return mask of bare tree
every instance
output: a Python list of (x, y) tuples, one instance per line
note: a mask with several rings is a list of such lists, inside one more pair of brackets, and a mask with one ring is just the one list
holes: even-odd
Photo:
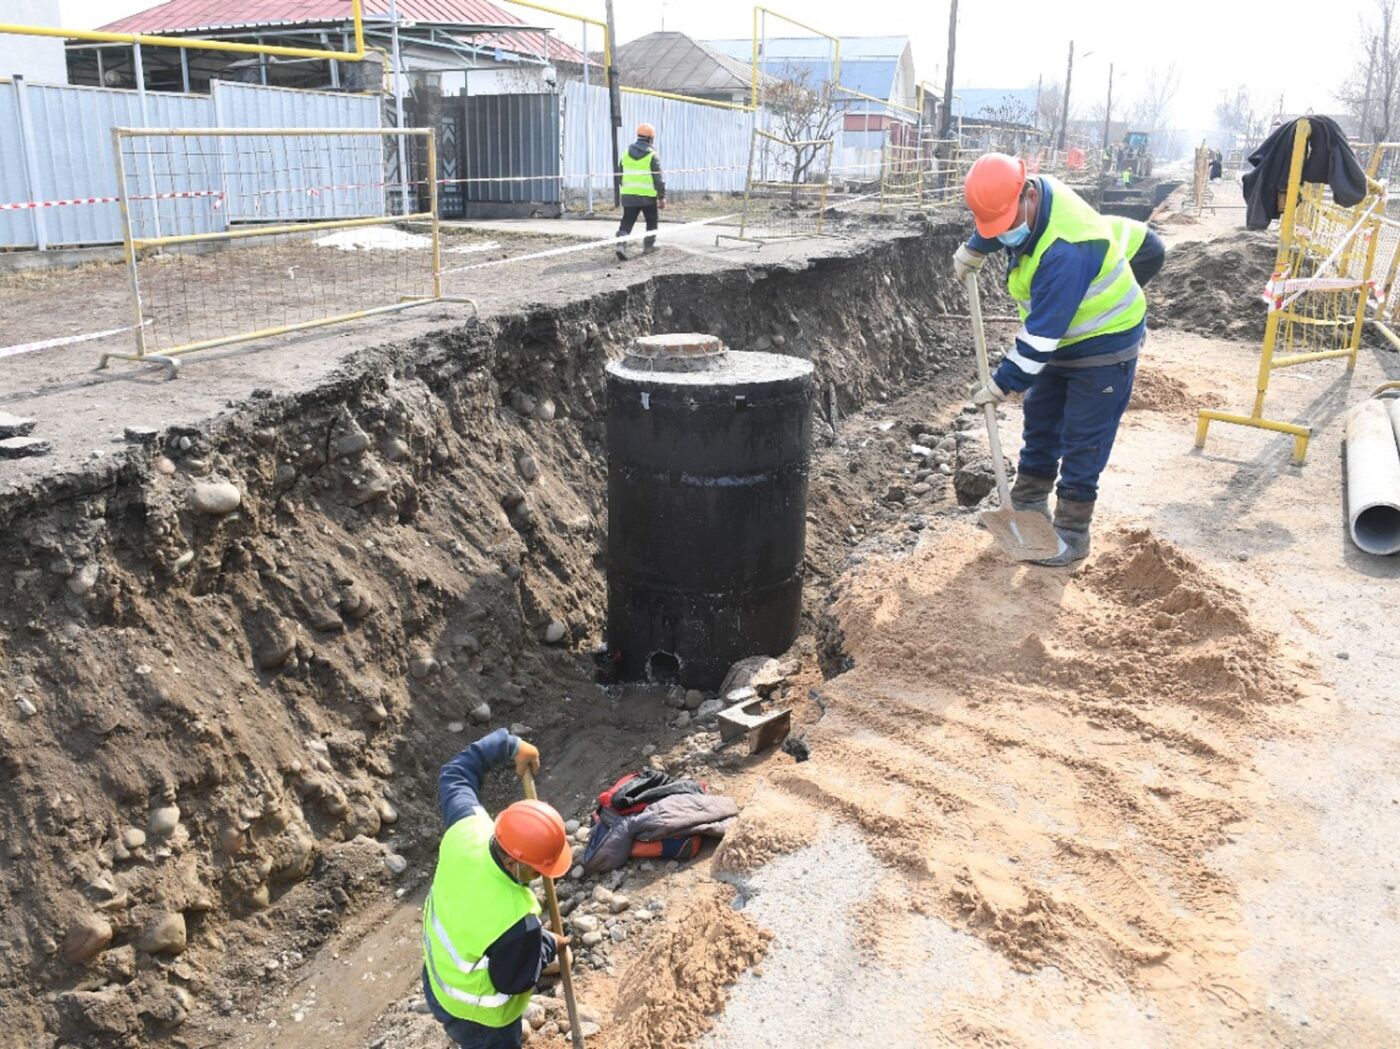
[(1017, 124), (1033, 126), (1037, 115), (1020, 99), (1012, 95), (1006, 94), (995, 105), (984, 105), (979, 110), (975, 117), (1007, 124)]
[(1129, 112), (1129, 122), (1135, 128), (1151, 133), (1161, 132), (1167, 127), (1173, 101), (1180, 84), (1180, 74), (1175, 64), (1169, 64), (1164, 67), (1154, 66), (1147, 72), (1141, 92)]
[(1215, 108), (1217, 129), (1222, 133), (1222, 146), (1227, 149), (1238, 145), (1248, 149), (1259, 143), (1263, 138), (1268, 128), (1269, 116), (1247, 86), (1241, 85), (1232, 93), (1225, 94)]
[(1063, 87), (1058, 81), (1043, 87), (1040, 93), (1035, 122), (1040, 129), (1046, 131), (1049, 141), (1054, 141), (1058, 135), (1063, 106)]
[(1374, 15), (1362, 21), (1358, 53), (1350, 64), (1352, 73), (1336, 93), (1357, 121), (1363, 136), (1377, 142), (1389, 139), (1400, 120), (1400, 21), (1396, 14), (1396, 0), (1376, 0)]
[[(773, 119), (774, 133), (790, 142), (803, 143), (794, 147), (791, 158), (779, 158), (779, 167), (787, 176), (787, 181), (797, 184), (809, 181), (813, 165), (826, 151), (823, 142), (834, 137), (846, 107), (845, 101), (837, 96), (833, 84), (824, 80), (814, 85), (810, 68), (788, 67), (780, 74), (777, 84), (764, 88), (764, 103)], [(793, 195), (796, 200), (797, 190), (794, 184)]]

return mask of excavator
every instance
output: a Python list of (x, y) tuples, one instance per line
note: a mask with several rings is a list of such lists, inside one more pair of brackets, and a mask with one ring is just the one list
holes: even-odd
[(1115, 175), (1125, 170), (1130, 171), (1133, 178), (1145, 178), (1151, 176), (1153, 160), (1149, 145), (1149, 133), (1137, 131), (1129, 131), (1124, 136), (1122, 143), (1118, 149), (1118, 157), (1114, 169)]

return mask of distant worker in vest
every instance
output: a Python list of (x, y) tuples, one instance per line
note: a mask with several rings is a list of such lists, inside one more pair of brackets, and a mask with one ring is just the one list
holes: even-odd
[(1049, 495), (1057, 496), (1052, 521), (1060, 541), (1057, 554), (1036, 563), (1052, 567), (1071, 565), (1087, 556), (1100, 476), (1108, 461), (1117, 430), (1131, 394), (1137, 360), (1145, 338), (1146, 301), (1112, 224), (1065, 184), (1048, 175), (1027, 177), (1024, 161), (1002, 153), (990, 153), (976, 159), (965, 180), (964, 196), (975, 217), (975, 233), (953, 255), (956, 278), (979, 271), (993, 250), (1008, 250), (1008, 287), (1023, 323), (989, 383), (973, 390), (974, 404), (999, 403), (1012, 394), (1025, 392), (1023, 442), (1016, 481), (1010, 493), (1014, 509), (1049, 513)]
[[(659, 224), (658, 210), (665, 208), (665, 186), (659, 158), (654, 148), (655, 130), (649, 123), (640, 123), (637, 128), (637, 140), (628, 148), (619, 165), (620, 196), (623, 214), (617, 237), (630, 236), (639, 214), (645, 217), (647, 231), (654, 234)], [(627, 242), (619, 241), (616, 245), (616, 255), (619, 261), (627, 261)], [(656, 250), (655, 236), (646, 236), (644, 240), (643, 252), (648, 255)]]
[(540, 905), (528, 884), (540, 876), (559, 877), (568, 872), (573, 858), (563, 820), (555, 809), (541, 801), (523, 800), (511, 804), (492, 820), (477, 798), (487, 771), (512, 762), (518, 775), (539, 770), (539, 751), (501, 728), (468, 746), (440, 770), (439, 800), (445, 828), (432, 885), (424, 906), (423, 941), (424, 959), (423, 988), (430, 1009), (456, 1044), (469, 1049), (518, 1049), (522, 1044), (521, 1018), (544, 968), (555, 960), (560, 940), (539, 922)]

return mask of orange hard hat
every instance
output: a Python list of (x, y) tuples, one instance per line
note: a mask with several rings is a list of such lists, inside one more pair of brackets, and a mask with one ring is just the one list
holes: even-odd
[(638, 125), (636, 133), (639, 138), (654, 138), (656, 133), (654, 128), (650, 123), (643, 122)]
[(511, 804), (497, 816), (494, 826), (494, 835), (501, 849), (515, 860), (528, 866), (544, 876), (556, 878), (568, 872), (572, 864), (572, 852), (561, 816), (551, 805), (537, 800), (522, 800)]
[(992, 238), (1011, 229), (1015, 219), (1019, 198), (1026, 180), (1026, 166), (1023, 160), (1003, 153), (992, 152), (980, 156), (969, 170), (964, 183), (964, 197), (974, 215), (977, 232), (983, 237)]

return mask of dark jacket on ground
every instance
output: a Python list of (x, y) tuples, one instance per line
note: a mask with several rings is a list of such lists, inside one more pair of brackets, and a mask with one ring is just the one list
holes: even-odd
[[(520, 740), (503, 729), (498, 729), (470, 745), (442, 767), (439, 778), (439, 797), (444, 829), (479, 811), (484, 812), (477, 795), (488, 770), (513, 762)], [(514, 995), (530, 990), (539, 979), (542, 969), (555, 959), (554, 939), (544, 934), (538, 916), (528, 914), (504, 932), (488, 949), (490, 980), (498, 993)], [(444, 1023), (478, 1025), (451, 1017), (436, 1000), (425, 972), (423, 980), (424, 993), (435, 1018)]]
[[(649, 206), (665, 198), (665, 186), (659, 157), (651, 143), (644, 139), (639, 139), (628, 148), (628, 154), (634, 159), (640, 159), (651, 153), (651, 173), (657, 196), (653, 198), (629, 194), (621, 194), (621, 205), (626, 206)], [(616, 175), (617, 185), (621, 188), (622, 169), (620, 163)]]
[[(1353, 207), (1366, 197), (1366, 176), (1343, 131), (1330, 117), (1310, 116), (1311, 131), (1302, 171), (1303, 182), (1330, 184), (1335, 202), (1343, 207)], [(1280, 217), (1278, 194), (1287, 190), (1294, 136), (1297, 120), (1282, 125), (1272, 133), (1247, 160), (1254, 168), (1243, 176), (1243, 192), (1247, 205), (1246, 226), (1251, 229), (1266, 229), (1271, 221)]]

